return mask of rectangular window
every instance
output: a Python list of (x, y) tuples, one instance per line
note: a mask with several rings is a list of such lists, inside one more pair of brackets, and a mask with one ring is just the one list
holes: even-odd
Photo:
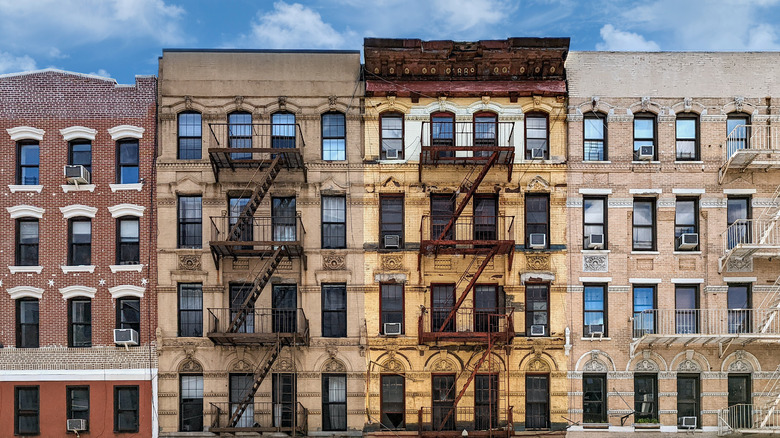
[(608, 160), (606, 145), (606, 115), (596, 112), (592, 112), (585, 115), (583, 122), (584, 124), (584, 161), (603, 161)]
[(322, 248), (330, 249), (339, 248), (346, 248), (346, 198), (342, 196), (322, 196)]
[(405, 398), (404, 377), (400, 375), (380, 375), (381, 385), (381, 407), (380, 420), (383, 427), (387, 429), (394, 430), (403, 429), (405, 426)]
[[(243, 283), (239, 284), (230, 284), (229, 288), (230, 298), (230, 313), (231, 321), (238, 316), (241, 310), (245, 308), (244, 304), (252, 292), (252, 283)], [(266, 315), (254, 313), (254, 304), (250, 304), (250, 308), (243, 323), (235, 330), (239, 333), (254, 333), (255, 319), (257, 319), (258, 325), (262, 328)]]
[(526, 325), (526, 336), (550, 336), (549, 327), (548, 313), (549, 299), (549, 284), (526, 284), (526, 313), (525, 317)]
[(322, 428), (326, 431), (340, 431), (347, 430), (347, 412), (346, 414), (347, 401), (346, 374), (322, 374)]
[(91, 166), (92, 160), (92, 153), (91, 142), (87, 140), (74, 140), (69, 143), (69, 158), (68, 165), (83, 165), (90, 174), (92, 174)]
[[(675, 217), (675, 250), (686, 250), (695, 251), (699, 249), (698, 240), (698, 233), (699, 229), (698, 222), (698, 198), (679, 198), (676, 200)], [(692, 234), (696, 234), (695, 243), (694, 240)]]
[[(248, 217), (243, 215), (243, 213), (250, 200), (248, 197), (228, 197), (228, 220), (231, 231), (236, 224), (239, 224), (240, 231), (239, 240), (248, 242), (253, 240), (254, 228), (257, 225), (255, 221), (254, 217)], [(251, 250), (254, 248), (250, 245), (238, 247), (237, 249), (244, 249)]]
[(453, 215), (455, 208), (455, 194), (431, 194), (431, 240), (455, 240), (455, 233), (454, 231), (456, 227), (452, 226), (444, 237), (442, 234)]
[(180, 431), (203, 431), (203, 375), (180, 375)]
[(685, 118), (679, 117), (676, 120), (676, 160), (681, 161), (692, 161), (699, 160), (698, 123), (698, 119), (690, 117)]
[[(433, 284), (431, 287), (431, 318), (432, 324), (431, 331), (439, 331), (445, 323), (455, 303), (455, 284)], [(447, 323), (443, 330), (445, 332), (454, 332), (457, 318), (453, 317)]]
[(38, 219), (25, 219), (16, 219), (16, 260), (15, 262), (17, 266), (39, 266), (39, 223)]
[(492, 430), (496, 429), (500, 426), (498, 420), (498, 397), (499, 385), (498, 374), (477, 374), (474, 381), (475, 389), (475, 430)]
[(381, 294), (380, 301), (380, 310), (381, 316), (379, 329), (381, 334), (386, 334), (385, 330), (388, 328), (387, 324), (392, 324), (394, 327), (397, 323), (401, 328), (400, 332), (404, 334), (404, 303), (403, 284), (395, 283), (380, 283)]
[(549, 375), (526, 375), (526, 429), (533, 430), (550, 429), (549, 397)]
[(117, 220), (117, 230), (118, 234), (117, 239), (117, 264), (122, 265), (140, 264), (140, 232), (139, 219), (135, 218), (123, 218)]
[[(478, 333), (495, 332), (499, 332), (502, 328), (502, 319), (498, 315), (506, 311), (503, 307), (505, 301), (505, 297), (503, 293), (503, 287), (500, 288), (494, 285), (476, 285), (474, 288), (474, 323), (473, 330)], [(500, 308), (498, 303), (502, 303)], [(460, 322), (459, 326), (464, 325)]]
[(293, 421), (296, 411), (297, 389), (296, 374), (290, 373), (274, 373), (272, 376), (272, 400), (274, 416), (273, 421), (273, 426), (278, 427), (291, 428), (293, 425)]
[(584, 312), (583, 319), (584, 323), (583, 336), (598, 335), (607, 336), (607, 319), (606, 315), (607, 303), (606, 285), (584, 285)]
[[(447, 112), (438, 112), (431, 115), (431, 143), (433, 147), (444, 148), (449, 148), (456, 146), (455, 141), (455, 114)], [(437, 158), (450, 157), (454, 157), (454, 153), (453, 149), (445, 150), (438, 149), (435, 153)]]
[(636, 115), (634, 118), (634, 160), (638, 160), (650, 158), (654, 161), (658, 161), (658, 153), (656, 145), (656, 136), (655, 117), (646, 115)]
[(656, 287), (653, 285), (633, 285), (633, 318), (634, 323), (633, 338), (639, 338), (646, 334), (654, 334), (656, 326), (655, 322), (656, 318), (655, 312), (656, 306)]
[(322, 337), (347, 337), (347, 317), (346, 288), (346, 284), (322, 284)]
[(117, 328), (122, 329), (133, 329), (140, 334), (140, 299), (138, 298), (125, 297), (117, 299)]
[(698, 429), (702, 426), (699, 420), (700, 415), (700, 387), (698, 375), (690, 375), (678, 374), (676, 379), (677, 383), (677, 407), (678, 427), (685, 428), (683, 424), (683, 417), (693, 417), (697, 419), (696, 424)]
[(40, 432), (39, 424), (40, 398), (38, 386), (16, 386), (14, 393), (15, 397), (14, 404), (14, 435), (38, 435)]
[(474, 240), (488, 241), (497, 240), (498, 198), (493, 195), (475, 195), (473, 202), (474, 223), (473, 236)]
[(137, 139), (131, 140), (122, 140), (117, 143), (118, 169), (117, 182), (121, 184), (134, 184), (139, 182), (139, 143)]
[(235, 427), (241, 427), (245, 428), (250, 427), (254, 424), (254, 395), (252, 391), (254, 380), (253, 374), (237, 373), (231, 373), (229, 376), (229, 393), (230, 411), (232, 413), (239, 409), (241, 403), (249, 397), (249, 402), (245, 410), (237, 420)]
[(743, 114), (733, 114), (727, 116), (727, 152), (729, 157), (739, 150), (749, 148), (750, 131), (749, 120), (747, 116)]
[(546, 194), (527, 194), (525, 206), (525, 236), (526, 248), (546, 249), (550, 246), (549, 231), (549, 196)]
[(39, 144), (36, 142), (24, 141), (17, 144), (17, 159), (18, 166), (16, 180), (16, 184), (23, 185), (36, 185), (40, 184), (39, 171), (40, 160), (39, 155)]
[(607, 249), (607, 197), (583, 197), (583, 249)]
[(89, 386), (66, 386), (67, 419), (82, 419), (86, 421), (87, 426), (86, 430), (89, 430), (90, 399)]
[(202, 248), (202, 200), (201, 196), (180, 196), (178, 199), (178, 248)]
[(68, 336), (69, 340), (68, 347), (91, 347), (92, 324), (91, 313), (91, 300), (88, 298), (74, 298), (67, 301), (69, 309), (68, 313), (69, 323), (68, 325), (69, 329)]
[(653, 374), (634, 374), (634, 396), (635, 400), (634, 411), (634, 422), (638, 423), (643, 421), (657, 423), (658, 419), (657, 398), (658, 398), (657, 375)]
[(201, 114), (196, 112), (191, 112), (183, 112), (178, 115), (178, 159), (201, 159), (202, 149), (202, 127)]
[(203, 333), (203, 306), (202, 285), (197, 283), (184, 283), (178, 285), (179, 321), (179, 337), (201, 337)]
[(91, 265), (91, 220), (85, 218), (69, 219), (69, 241), (68, 266), (85, 265)]
[(455, 422), (456, 416), (454, 411), (453, 413), (455, 394), (455, 374), (434, 374), (432, 377), (432, 425), (436, 430), (455, 431)]
[(656, 247), (656, 226), (655, 199), (647, 198), (635, 198), (633, 202), (633, 228), (632, 249), (636, 251), (654, 251)]
[(297, 237), (296, 228), (297, 213), (296, 208), (296, 197), (273, 197), (271, 211), (272, 217), (273, 241), (296, 241)]
[(380, 194), (380, 212), (379, 216), (380, 222), (380, 248), (387, 249), (395, 249), (404, 247), (404, 198), (403, 194)]
[(16, 348), (39, 348), (39, 300), (30, 298), (22, 298), (16, 300)]
[(751, 315), (752, 302), (751, 284), (747, 284), (729, 283), (727, 293), (728, 319), (728, 333), (748, 333), (752, 332)]
[(699, 318), (698, 299), (698, 287), (694, 285), (676, 285), (675, 289), (676, 317), (676, 334), (691, 334), (698, 333)]
[(536, 159), (549, 159), (548, 134), (548, 120), (546, 115), (536, 114), (528, 114), (525, 119), (525, 128), (526, 144), (525, 157), (527, 160)]
[(274, 284), (272, 287), (272, 320), (273, 318), (272, 328), (274, 333), (295, 333), (298, 331), (297, 320), (297, 285), (293, 284)]
[(296, 124), (296, 119), (294, 114), (285, 112), (278, 112), (271, 115), (272, 131), (272, 148), (296, 148), (296, 130), (301, 130)]
[[(473, 118), (474, 132), (474, 146), (479, 147), (496, 147), (498, 143), (497, 133), (498, 129), (498, 118), (497, 114), (488, 112), (481, 112), (475, 114)], [(487, 150), (474, 150), (473, 157), (489, 157), (494, 152)]]
[(404, 126), (404, 118), (403, 114), (397, 113), (386, 113), (380, 115), (381, 133), (380, 143), (381, 143), (380, 159), (404, 159), (404, 146), (403, 142)]
[(139, 426), (139, 386), (114, 386), (114, 432), (138, 432)]
[(607, 423), (607, 401), (606, 378), (606, 374), (583, 374), (583, 423)]
[[(238, 111), (228, 114), (228, 147), (232, 149), (248, 149), (252, 148), (253, 133), (252, 118), (251, 113)], [(230, 156), (232, 160), (246, 160), (252, 158), (252, 152), (232, 152)]]
[(752, 216), (751, 205), (751, 197), (728, 197), (727, 202), (727, 241), (728, 249), (731, 249), (739, 243), (751, 243), (751, 225), (749, 220)]
[(322, 133), (322, 148), (323, 160), (346, 160), (346, 145), (345, 122), (345, 115), (341, 113), (327, 113), (322, 115), (321, 119)]

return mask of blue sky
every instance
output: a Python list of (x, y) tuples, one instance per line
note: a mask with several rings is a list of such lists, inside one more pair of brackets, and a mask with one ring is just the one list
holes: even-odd
[(780, 0), (654, 0), (632, 1), (603, 0), (298, 0), (254, 1), (247, 0), (217, 1), (193, 0), (0, 0), (0, 74), (51, 67), (112, 77), (121, 83), (132, 83), (135, 74), (156, 74), (161, 48), (360, 49), (364, 37), (380, 37), (470, 40), (516, 37), (569, 36), (572, 50), (668, 50), (737, 51), (780, 50)]

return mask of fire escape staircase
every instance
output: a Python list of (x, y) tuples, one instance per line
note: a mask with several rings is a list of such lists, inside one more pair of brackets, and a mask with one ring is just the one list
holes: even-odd
[(229, 240), (237, 241), (241, 239), (242, 234), (247, 226), (251, 226), (253, 217), (269, 190), (275, 180), (281, 169), (281, 156), (277, 155), (260, 178), (260, 183), (256, 185), (247, 203), (244, 207), (240, 215), (232, 226), (229, 233)]
[(262, 291), (268, 283), (276, 269), (284, 257), (284, 247), (279, 246), (265, 263), (253, 282), (250, 292), (233, 318), (228, 330), (229, 333), (237, 333), (243, 327), (247, 317), (254, 308), (255, 303), (259, 297)]
[(273, 365), (281, 353), (282, 348), (286, 345), (286, 341), (280, 339), (272, 349), (268, 350), (266, 354), (259, 364), (254, 373), (254, 381), (252, 386), (245, 396), (240, 402), (236, 404), (228, 422), (228, 426), (232, 428), (236, 427), (247, 408), (253, 401), (255, 395), (264, 380), (270, 372)]
[[(728, 249), (729, 243), (729, 238), (733, 239), (735, 246), (739, 244), (755, 242), (756, 243), (739, 258), (743, 259), (749, 257), (761, 249), (761, 245), (767, 245), (771, 246), (780, 244), (778, 236), (780, 228), (777, 223), (780, 222), (780, 186), (778, 186), (774, 192), (769, 202), (762, 210), (759, 216), (754, 219), (738, 220), (729, 227), (741, 226), (743, 231), (737, 233), (738, 229), (732, 230), (731, 235), (728, 228), (724, 234), (726, 238), (724, 241)], [(724, 256), (719, 259), (719, 267), (722, 272), (725, 269), (729, 258), (732, 257), (733, 248), (729, 248)], [(760, 231), (754, 236), (756, 229)]]

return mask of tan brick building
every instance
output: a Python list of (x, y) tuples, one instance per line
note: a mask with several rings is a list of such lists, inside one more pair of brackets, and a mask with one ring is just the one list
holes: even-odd
[(778, 425), (777, 415), (769, 411), (778, 398), (777, 369), (780, 358), (780, 323), (777, 317), (778, 239), (775, 227), (778, 216), (778, 138), (780, 77), (769, 65), (777, 65), (776, 53), (606, 53), (572, 52), (566, 62), (569, 89), (568, 126), (568, 199), (569, 289), (567, 309), (572, 345), (567, 347), (569, 376), (569, 416), (572, 436), (609, 432), (639, 432), (645, 428), (673, 432), (692, 427), (712, 436), (735, 429), (765, 429)]
[(160, 306), (160, 425), (163, 436), (196, 436), (199, 430), (219, 433), (258, 432), (360, 434), (364, 426), (365, 360), (360, 340), (365, 334), (363, 315), (363, 212), (360, 195), (363, 191), (362, 156), (360, 52), (207, 51), (165, 50), (160, 61), (160, 150), (156, 168), (158, 173)]

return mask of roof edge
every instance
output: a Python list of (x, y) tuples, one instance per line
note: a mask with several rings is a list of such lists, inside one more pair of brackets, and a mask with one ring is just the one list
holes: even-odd
[(288, 53), (324, 54), (360, 54), (361, 50), (345, 50), (323, 49), (225, 49), (203, 48), (163, 48), (162, 51), (164, 53), (168, 52), (175, 53), (191, 52), (196, 53), (281, 53), (279, 54)]

